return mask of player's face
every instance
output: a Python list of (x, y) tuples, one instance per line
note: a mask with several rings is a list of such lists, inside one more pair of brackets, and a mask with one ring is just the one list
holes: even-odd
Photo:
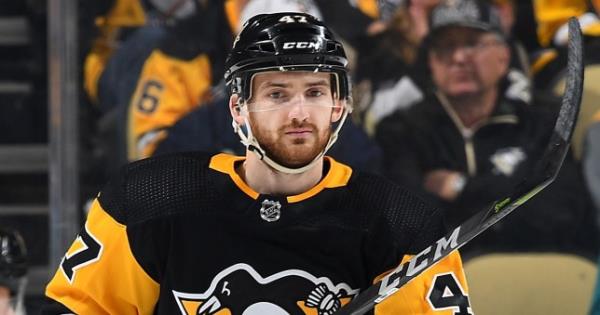
[(0, 315), (14, 315), (15, 313), (11, 302), (10, 291), (5, 287), (0, 286)]
[(505, 44), (496, 34), (463, 27), (450, 27), (437, 34), (432, 43), (429, 55), (429, 63), (432, 74), (432, 78), (437, 88), (448, 96), (458, 97), (481, 93), (495, 87), (506, 72), (510, 59), (510, 54)]
[(270, 158), (281, 165), (294, 168), (301, 167), (309, 163), (326, 147), (331, 131), (331, 123), (338, 120), (342, 113), (339, 101), (335, 99), (332, 93), (330, 75), (326, 73), (293, 71), (287, 72), (261, 72), (252, 79), (252, 96), (248, 103), (249, 120), (252, 131), (258, 142)]

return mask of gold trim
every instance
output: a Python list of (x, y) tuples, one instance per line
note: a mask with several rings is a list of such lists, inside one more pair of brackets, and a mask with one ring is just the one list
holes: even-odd
[(467, 138), (469, 139), (465, 139), (465, 151), (467, 163), (467, 168), (468, 174), (472, 177), (476, 175), (477, 171), (477, 162), (476, 160), (474, 147), (473, 143), (472, 138)]
[[(324, 157), (326, 163), (329, 163), (330, 169), (324, 178), (316, 185), (304, 193), (287, 197), (288, 204), (302, 201), (314, 196), (326, 188), (333, 188), (346, 186), (352, 174), (352, 169), (345, 165), (334, 160), (332, 157)], [(260, 194), (247, 185), (235, 171), (234, 166), (236, 162), (245, 160), (246, 157), (229, 155), (230, 154), (221, 153), (212, 157), (208, 167), (222, 173), (228, 174), (234, 183), (245, 193), (253, 199), (257, 199)]]
[(326, 176), (315, 186), (309, 190), (303, 193), (296, 195), (287, 197), (287, 201), (290, 203), (299, 202), (307, 199), (317, 194), (326, 188), (333, 188), (345, 186), (347, 184), (352, 173), (352, 169), (349, 167), (336, 161), (332, 158), (328, 156), (325, 157), (325, 162), (330, 164), (330, 168)]
[(249, 196), (254, 199), (258, 198), (260, 194), (248, 186), (241, 178), (236, 172), (234, 167), (236, 162), (245, 160), (245, 157), (239, 156), (235, 156), (223, 153), (221, 153), (212, 157), (210, 162), (209, 167), (210, 168), (223, 173), (228, 174), (234, 183), (245, 193)]

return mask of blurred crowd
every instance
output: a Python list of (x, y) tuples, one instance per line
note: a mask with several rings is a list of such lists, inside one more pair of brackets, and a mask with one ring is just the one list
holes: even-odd
[[(223, 79), (224, 58), (245, 20), (256, 14), (279, 11), (306, 12), (324, 20), (342, 37), (348, 47), (353, 75), (353, 120), (344, 128), (330, 155), (358, 170), (375, 172), (409, 188), (445, 210), (448, 227), (454, 227), (499, 198), (506, 196), (535, 170), (549, 139), (564, 87), (568, 17), (577, 16), (584, 31), (586, 51), (592, 52), (599, 41), (600, 25), (593, 2), (537, 0), (527, 4), (508, 0), (473, 1), (405, 0), (386, 1), (366, 0), (334, 1), (316, 0), (236, 0), (214, 1), (188, 0), (117, 0), (88, 7), (88, 38), (92, 38), (84, 60), (83, 83), (93, 114), (90, 142), (93, 170), (101, 170), (99, 183), (126, 162), (161, 154), (192, 150), (243, 153), (245, 149), (232, 131)], [(499, 251), (557, 251), (575, 253), (595, 260), (597, 252), (597, 217), (593, 202), (598, 200), (598, 175), (595, 142), (599, 109), (594, 86), (586, 83), (582, 113), (574, 138), (573, 147), (555, 183), (514, 214), (493, 227), (464, 250), (465, 257)], [(596, 55), (589, 52), (586, 56), (586, 82), (593, 82)]]
[(491, 252), (562, 252), (580, 255), (593, 261), (597, 260), (600, 199), (600, 86), (594, 84), (600, 77), (600, 18), (600, 1), (572, 0), (484, 0), (115, 0), (87, 1), (81, 10), (82, 83), (88, 115), (85, 123), (86, 171), (99, 186), (124, 163), (156, 155), (193, 150), (243, 154), (245, 150), (232, 128), (223, 76), (225, 57), (245, 20), (257, 14), (275, 12), (307, 12), (325, 21), (346, 42), (353, 75), (353, 121), (347, 122), (329, 155), (357, 170), (375, 172), (420, 194), (423, 198), (445, 209), (448, 228), (454, 227), (494, 201), (508, 195), (537, 168), (550, 137), (565, 85), (568, 31), (567, 18), (577, 16), (584, 32), (585, 80), (583, 103), (571, 150), (554, 184), (461, 250), (465, 259)]

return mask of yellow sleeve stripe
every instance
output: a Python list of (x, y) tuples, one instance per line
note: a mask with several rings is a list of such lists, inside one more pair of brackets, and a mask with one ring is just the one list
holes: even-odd
[[(89, 213), (86, 225), (86, 232), (100, 244), (101, 249), (94, 259), (83, 261), (72, 268), (73, 272), (71, 279), (66, 276), (64, 259), (55, 275), (46, 288), (46, 295), (59, 302), (78, 314), (149, 314), (153, 312), (159, 293), (159, 284), (150, 277), (138, 263), (131, 250), (125, 226), (119, 223), (103, 210), (99, 202), (95, 200)], [(88, 247), (81, 245), (82, 239), (78, 237), (69, 251), (68, 257), (73, 258), (83, 249)]]

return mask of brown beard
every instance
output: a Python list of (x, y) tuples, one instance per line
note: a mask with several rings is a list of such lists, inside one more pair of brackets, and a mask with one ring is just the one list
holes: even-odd
[[(250, 125), (254, 136), (267, 156), (275, 162), (287, 168), (299, 168), (307, 165), (315, 159), (325, 148), (329, 140), (331, 132), (330, 127), (325, 130), (318, 130), (314, 124), (293, 120), (291, 124), (283, 126), (276, 131), (276, 136), (268, 132), (261, 129), (258, 124), (253, 123), (254, 119), (250, 119)], [(292, 128), (309, 128), (313, 131), (310, 138), (299, 138), (293, 139), (291, 143), (284, 143), (285, 132)]]

